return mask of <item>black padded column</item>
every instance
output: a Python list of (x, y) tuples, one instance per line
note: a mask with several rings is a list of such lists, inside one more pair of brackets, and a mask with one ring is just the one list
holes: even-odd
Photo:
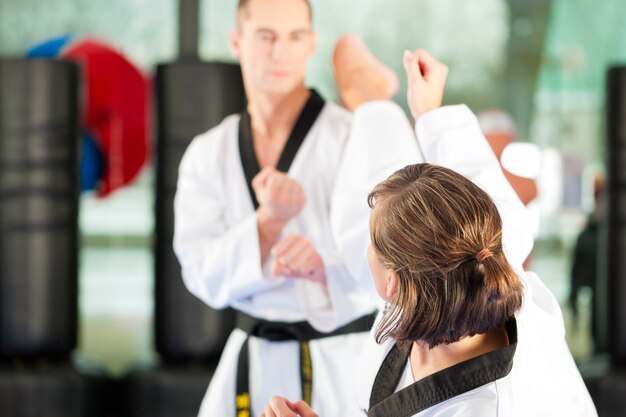
[(123, 417), (196, 417), (209, 382), (213, 375), (215, 367), (164, 366), (159, 368), (145, 370), (128, 375), (125, 379), (126, 407)]
[[(604, 290), (598, 294), (608, 295), (608, 316), (604, 316), (608, 324), (608, 333), (606, 338), (609, 350), (615, 362), (620, 365), (626, 365), (626, 67), (617, 67), (609, 70), (607, 77), (607, 181), (607, 229), (608, 234), (606, 256), (606, 264), (607, 270), (603, 277), (606, 281)], [(606, 303), (600, 298), (597, 303), (602, 306)]]
[(178, 30), (179, 38), (179, 60), (198, 60), (199, 25), (200, 1), (198, 0), (179, 0), (179, 17), (178, 22), (179, 26)]
[(77, 291), (78, 137), (78, 68), (71, 63), (53, 60), (0, 60), (0, 358), (64, 357), (76, 346), (77, 328)]
[(29, 417), (111, 417), (106, 404), (114, 402), (115, 398), (106, 397), (109, 380), (101, 373), (76, 371), (71, 365), (65, 364), (37, 363), (16, 366), (12, 365), (0, 365), (0, 416)]
[(188, 292), (183, 283), (179, 264), (172, 250), (173, 228), (173, 198), (175, 193), (180, 159), (193, 137), (219, 124), (225, 116), (242, 111), (246, 100), (239, 66), (234, 64), (191, 62), (181, 62), (158, 66), (156, 75), (157, 119), (158, 128), (156, 192), (155, 287), (155, 326), (156, 348), (165, 360), (176, 361), (211, 358), (220, 355), (226, 337), (234, 324), (233, 311), (216, 312)]

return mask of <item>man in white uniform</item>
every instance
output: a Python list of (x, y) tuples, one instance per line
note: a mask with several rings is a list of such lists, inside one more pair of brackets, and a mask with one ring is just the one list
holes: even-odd
[[(350, 113), (331, 103), (325, 103), (317, 93), (306, 88), (304, 81), (306, 65), (316, 46), (307, 0), (241, 0), (238, 10), (238, 29), (231, 34), (231, 48), (240, 61), (249, 104), (243, 114), (229, 116), (217, 127), (193, 139), (181, 162), (175, 205), (175, 227), (174, 248), (181, 264), (186, 288), (213, 308), (232, 307), (239, 311), (236, 331), (231, 334), (201, 407), (200, 416), (245, 416), (258, 414), (273, 393), (303, 399), (328, 415), (343, 415), (346, 405), (334, 400), (336, 395), (348, 395), (351, 382), (345, 371), (356, 366), (356, 359), (372, 324), (376, 304), (363, 255), (368, 237), (368, 209), (359, 198), (358, 209), (351, 213), (349, 194), (340, 191), (350, 186), (350, 173), (364, 170), (356, 155), (346, 162), (344, 157), (349, 139)], [(390, 132), (390, 140), (371, 144), (389, 155), (381, 166), (368, 168), (372, 184), (381, 180), (398, 167), (421, 160), (413, 135), (406, 133), (407, 120), (397, 107), (390, 110), (406, 134)], [(377, 109), (362, 109), (360, 118)]]

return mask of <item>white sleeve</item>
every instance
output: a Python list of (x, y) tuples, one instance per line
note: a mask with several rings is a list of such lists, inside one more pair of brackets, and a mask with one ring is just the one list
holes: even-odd
[(369, 225), (370, 209), (367, 203), (367, 196), (377, 184), (399, 169), (411, 164), (423, 162), (412, 127), (402, 109), (391, 101), (373, 101), (358, 107), (354, 114), (349, 137), (340, 169), (334, 187), (331, 204), (331, 226), (339, 255), (343, 260), (349, 274), (359, 281), (359, 285), (364, 285), (374, 291), (366, 259), (366, 250), (369, 243)]
[(194, 155), (202, 155), (196, 148), (197, 144), (192, 142), (181, 161), (176, 194), (174, 201), (175, 226), (174, 235), (174, 250), (181, 264), (183, 280), (189, 291), (213, 308), (223, 308), (232, 304), (232, 301), (246, 298), (275, 285), (264, 277), (260, 257), (260, 249), (256, 217), (254, 212), (234, 225), (228, 225), (225, 218), (226, 208), (216, 181), (211, 181), (213, 175), (209, 172), (205, 161), (200, 160)]
[(427, 161), (450, 168), (472, 180), (490, 195), (498, 209), (502, 219), (503, 233), (503, 247), (508, 260), (515, 267), (520, 266), (529, 254), (533, 246), (532, 223), (528, 211), (521, 202), (505, 177), (498, 161), (481, 131), (475, 116), (464, 104), (439, 108), (426, 113), (419, 118), (416, 124), (416, 133), (423, 153)]

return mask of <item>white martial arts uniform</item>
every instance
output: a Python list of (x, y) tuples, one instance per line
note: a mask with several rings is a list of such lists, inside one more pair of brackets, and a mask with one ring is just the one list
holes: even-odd
[[(524, 273), (520, 264), (528, 256), (527, 236), (522, 236), (520, 227), (531, 230), (525, 216), (520, 217), (521, 204), (517, 198), (511, 198), (512, 188), (502, 184), (506, 181), (493, 154), (488, 150), (488, 146), (471, 112), (462, 106), (442, 108), (421, 117), (417, 125), (417, 135), (426, 160), (439, 160), (440, 164), (454, 169), (479, 184), (494, 199), (503, 220), (503, 245), (511, 265), (520, 265), (515, 269), (524, 285), (523, 305), (517, 316), (517, 345), (513, 355), (510, 349), (499, 349), (486, 355), (463, 362), (463, 372), (453, 366), (414, 383), (408, 359), (399, 362), (401, 375), (394, 394), (377, 410), (380, 414), (374, 414), (375, 407), (370, 410), (371, 391), (382, 364), (394, 345), (391, 339), (380, 345), (375, 343), (373, 333), (363, 353), (361, 366), (355, 380), (357, 384), (357, 407), (348, 415), (365, 416), (368, 409), (373, 415), (385, 415), (387, 417), (422, 416), (452, 417), (452, 416), (596, 416), (597, 413), (564, 339), (564, 327), (560, 307), (551, 293), (534, 273)], [(445, 400), (449, 387), (470, 386), (475, 380), (481, 381), (475, 388)], [(460, 149), (453, 158), (438, 154), (455, 142)], [(497, 378), (492, 377), (506, 363), (513, 368)], [(419, 408), (409, 408), (409, 400), (419, 403)], [(459, 156), (467, 160), (463, 162), (456, 159)]]
[[(175, 202), (175, 230), (174, 247), (181, 264), (185, 284), (192, 293), (214, 308), (232, 307), (254, 317), (274, 321), (293, 322), (306, 320), (318, 331), (329, 332), (361, 316), (372, 313), (379, 301), (374, 295), (365, 256), (368, 239), (369, 209), (365, 198), (373, 186), (399, 168), (422, 160), (413, 132), (403, 112), (390, 102), (362, 106), (355, 114), (355, 121), (376, 121), (384, 126), (385, 137), (374, 137), (358, 127), (350, 134), (351, 114), (333, 104), (326, 104), (301, 145), (287, 174), (301, 184), (306, 196), (306, 203), (301, 213), (287, 224), (282, 234), (298, 233), (308, 238), (322, 256), (326, 269), (327, 287), (301, 279), (288, 279), (273, 276), (268, 267), (272, 261), (271, 256), (262, 268), (255, 212), (242, 168), (237, 138), (240, 115), (231, 115), (215, 128), (195, 138), (182, 159)], [(310, 349), (313, 366), (313, 405), (322, 415), (333, 416), (345, 415), (352, 405), (335, 399), (352, 397), (351, 371), (357, 364), (358, 356), (368, 336), (366, 332), (310, 341)], [(272, 342), (254, 337), (249, 337), (251, 414), (257, 416), (272, 395), (300, 398), (299, 344), (294, 341)], [(238, 354), (246, 338), (244, 331), (235, 329), (229, 338), (201, 408), (200, 416), (235, 416), (235, 389)], [(368, 166), (368, 161), (358, 156), (366, 154), (377, 155), (380, 163)], [(360, 193), (349, 195), (343, 192), (355, 185), (354, 180)], [(351, 173), (363, 173), (362, 178), (352, 177)]]

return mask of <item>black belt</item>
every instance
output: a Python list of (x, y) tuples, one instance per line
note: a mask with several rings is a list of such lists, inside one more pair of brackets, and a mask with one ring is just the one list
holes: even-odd
[(309, 343), (312, 340), (354, 333), (368, 332), (372, 327), (375, 317), (374, 313), (363, 316), (329, 333), (320, 332), (315, 329), (306, 321), (294, 322), (281, 322), (269, 321), (253, 317), (241, 312), (237, 312), (236, 327), (246, 332), (248, 336), (241, 348), (238, 359), (236, 390), (236, 408), (238, 417), (251, 416), (251, 403), (249, 387), (249, 362), (248, 347), (249, 337), (253, 336), (272, 341), (298, 341), (300, 345), (300, 368), (302, 399), (310, 405), (312, 401), (312, 364)]

